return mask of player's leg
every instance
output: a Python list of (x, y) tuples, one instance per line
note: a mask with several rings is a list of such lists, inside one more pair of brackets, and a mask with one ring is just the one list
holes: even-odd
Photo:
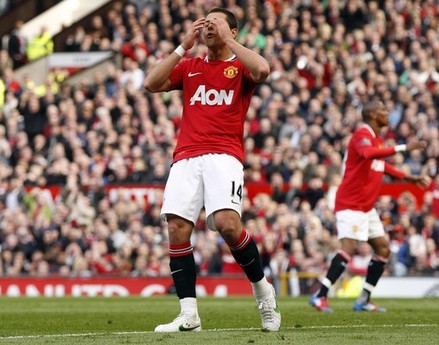
[(253, 290), (261, 315), (263, 331), (276, 331), (280, 328), (281, 318), (277, 305), (274, 288), (266, 279), (262, 268), (260, 256), (257, 246), (253, 238), (243, 229), (240, 216), (243, 190), (243, 171), (242, 164), (232, 157), (227, 155), (208, 155), (206, 159), (205, 176), (205, 193), (207, 220), (210, 228), (219, 232), (229, 246), (232, 254), (236, 261), (241, 266), (252, 285)]
[(336, 213), (336, 218), (338, 234), (340, 241), (340, 248), (339, 250), (332, 260), (327, 272), (326, 276), (322, 279), (320, 288), (315, 294), (310, 297), (309, 304), (319, 311), (324, 312), (332, 312), (332, 310), (329, 306), (327, 296), (330, 289), (335, 282), (340, 278), (355, 252), (358, 241), (367, 239), (367, 218), (365, 213), (363, 212), (348, 210), (344, 210)]
[(361, 293), (354, 305), (354, 310), (359, 311), (375, 311), (382, 312), (386, 311), (385, 309), (377, 306), (370, 302), (370, 297), (373, 290), (377, 284), (383, 273), (390, 254), (389, 242), (385, 235), (384, 229), (375, 208), (373, 210), (369, 212), (369, 229), (370, 237), (368, 241), (374, 250), (374, 254), (369, 264), (365, 282)]
[(330, 289), (335, 282), (340, 278), (351, 259), (356, 247), (357, 241), (352, 239), (344, 238), (340, 240), (341, 246), (337, 253), (333, 258), (326, 274), (325, 278), (322, 279), (320, 288), (317, 293), (311, 296), (309, 303), (316, 309), (323, 312), (332, 312), (332, 310), (329, 306), (327, 296)]
[(195, 171), (197, 171), (198, 159), (179, 161), (171, 167), (171, 172), (166, 185), (164, 203), (162, 207), (162, 215), (166, 217), (169, 239), (170, 269), (176, 292), (180, 302), (180, 313), (174, 321), (157, 326), (155, 330), (157, 332), (201, 331), (201, 322), (198, 313), (195, 285), (196, 283), (196, 269), (190, 237), (196, 220), (202, 205), (203, 187), (202, 189), (201, 175), (196, 177)]
[(251, 283), (254, 295), (258, 304), (261, 315), (263, 331), (276, 331), (280, 328), (281, 320), (281, 316), (277, 305), (276, 296), (274, 288), (267, 280), (262, 269), (261, 260), (257, 246), (253, 238), (241, 227), (241, 223), (239, 215), (233, 210), (217, 210), (213, 215), (213, 221), (217, 230), (221, 235), (229, 246), (232, 254), (236, 261), (242, 268)]

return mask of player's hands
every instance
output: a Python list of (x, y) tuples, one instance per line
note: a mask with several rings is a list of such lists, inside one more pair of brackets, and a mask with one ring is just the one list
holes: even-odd
[(227, 21), (221, 18), (214, 18), (210, 21), (210, 25), (212, 25), (215, 27), (218, 37), (224, 42), (228, 39), (234, 39), (233, 35), (227, 22)]
[(427, 143), (424, 141), (420, 141), (415, 139), (407, 143), (406, 150), (409, 151), (415, 150), (418, 149), (422, 150), (426, 148), (427, 147)]
[(415, 184), (420, 187), (420, 188), (425, 189), (429, 187), (431, 183), (431, 178), (428, 176), (427, 175), (423, 176), (415, 176), (409, 175), (405, 177), (405, 180), (411, 183)]
[(205, 22), (205, 18), (203, 17), (194, 21), (191, 28), (185, 35), (181, 43), (181, 45), (186, 51), (192, 48), (194, 45), (196, 38), (200, 36), (200, 31), (203, 27)]

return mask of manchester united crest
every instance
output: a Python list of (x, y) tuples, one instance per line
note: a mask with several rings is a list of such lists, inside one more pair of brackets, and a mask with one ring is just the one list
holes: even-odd
[(238, 72), (238, 68), (234, 66), (230, 66), (224, 69), (224, 76), (230, 79), (235, 78), (237, 76)]

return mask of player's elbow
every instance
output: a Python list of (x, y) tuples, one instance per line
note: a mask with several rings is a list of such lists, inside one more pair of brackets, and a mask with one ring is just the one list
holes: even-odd
[(152, 93), (167, 91), (169, 91), (171, 86), (171, 82), (167, 79), (163, 81), (156, 80), (155, 78), (147, 76), (144, 81), (143, 85), (145, 90), (146, 90)]
[(252, 74), (253, 79), (256, 83), (260, 83), (265, 81), (268, 77), (270, 73), (270, 68), (268, 64), (261, 64), (257, 70)]
[(157, 92), (159, 88), (147, 78), (144, 81), (143, 85), (145, 90), (152, 93)]

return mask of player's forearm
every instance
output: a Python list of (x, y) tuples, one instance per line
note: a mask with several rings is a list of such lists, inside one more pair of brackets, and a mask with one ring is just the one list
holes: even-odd
[(400, 179), (405, 179), (407, 176), (404, 172), (396, 168), (390, 164), (386, 162), (385, 163), (385, 173), (395, 178)]
[(403, 179), (410, 183), (415, 184), (421, 188), (425, 189), (429, 187), (431, 184), (431, 178), (427, 175), (420, 176), (406, 175)]
[(256, 83), (260, 83), (266, 80), (270, 73), (270, 68), (269, 64), (266, 59), (261, 56), (255, 52), (245, 47), (235, 40), (234, 39), (230, 39), (225, 42), (228, 46), (249, 71), (252, 78)]
[(416, 185), (419, 187), (424, 189), (429, 187), (431, 183), (431, 179), (428, 175), (420, 176), (414, 176), (410, 174), (408, 174), (396, 168), (390, 164), (386, 162), (385, 163), (385, 173), (395, 178), (402, 179), (408, 182)]
[(144, 88), (150, 92), (168, 91), (170, 86), (169, 77), (173, 69), (177, 64), (181, 58), (175, 51), (168, 56), (162, 61), (151, 68), (144, 81)]

